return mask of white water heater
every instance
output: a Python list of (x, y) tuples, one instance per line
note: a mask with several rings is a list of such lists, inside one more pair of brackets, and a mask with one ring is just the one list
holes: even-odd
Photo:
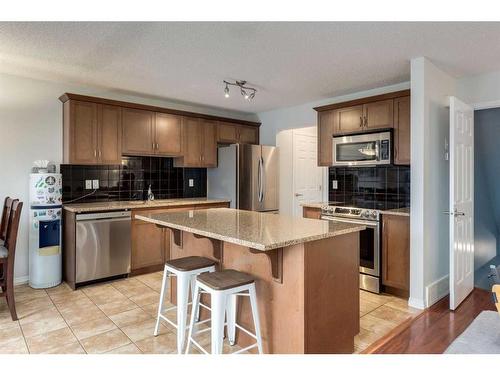
[(29, 224), (29, 285), (33, 288), (48, 288), (60, 285), (62, 278), (61, 232), (62, 192), (62, 179), (61, 174), (55, 173), (32, 173), (30, 176), (30, 201)]

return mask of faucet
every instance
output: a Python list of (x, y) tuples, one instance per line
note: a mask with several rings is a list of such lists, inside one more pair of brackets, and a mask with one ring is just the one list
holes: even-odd
[(148, 188), (147, 197), (148, 201), (153, 201), (155, 198), (151, 188), (151, 186), (150, 184)]

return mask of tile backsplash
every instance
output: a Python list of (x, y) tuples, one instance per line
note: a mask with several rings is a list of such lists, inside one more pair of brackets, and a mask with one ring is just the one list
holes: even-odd
[[(185, 198), (202, 197), (206, 196), (206, 168), (174, 168), (172, 158), (144, 157), (127, 156), (122, 158), (122, 165), (109, 165), (91, 166), (62, 164), (60, 168), (63, 182), (63, 203), (83, 196), (93, 191), (85, 188), (85, 180), (99, 180), (99, 188), (96, 193), (80, 200), (77, 202), (88, 202), (122, 200), (142, 200), (147, 198), (147, 191), (150, 184), (156, 199)], [(193, 186), (188, 186), (191, 179)]]
[[(339, 202), (346, 206), (356, 206), (377, 209), (390, 209), (410, 206), (410, 166), (394, 166), (382, 166), (358, 168), (340, 167), (329, 167), (329, 200)], [(337, 189), (332, 189), (332, 181), (337, 180)]]

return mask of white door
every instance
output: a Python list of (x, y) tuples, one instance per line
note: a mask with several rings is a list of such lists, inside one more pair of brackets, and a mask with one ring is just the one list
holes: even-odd
[(322, 167), (318, 167), (317, 162), (317, 137), (309, 135), (301, 134), (298, 132), (294, 132), (293, 137), (293, 169), (294, 191), (294, 216), (298, 216), (302, 217), (302, 202), (322, 202), (322, 184), (324, 171)]
[(450, 200), (449, 204), (450, 214), (450, 309), (455, 310), (465, 298), (472, 292), (474, 284), (474, 162), (474, 137), (473, 108), (454, 97), (450, 97)]

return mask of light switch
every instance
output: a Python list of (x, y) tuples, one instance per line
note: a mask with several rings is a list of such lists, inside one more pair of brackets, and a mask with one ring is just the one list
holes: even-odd
[(92, 189), (92, 180), (85, 180), (85, 189), (90, 190), (88, 189)]
[(334, 190), (338, 188), (338, 181), (336, 180), (332, 180), (332, 189)]
[(99, 180), (93, 180), (92, 183), (92, 188), (95, 189), (99, 189)]
[(188, 180), (189, 186), (190, 187), (194, 187), (194, 179), (190, 179)]

